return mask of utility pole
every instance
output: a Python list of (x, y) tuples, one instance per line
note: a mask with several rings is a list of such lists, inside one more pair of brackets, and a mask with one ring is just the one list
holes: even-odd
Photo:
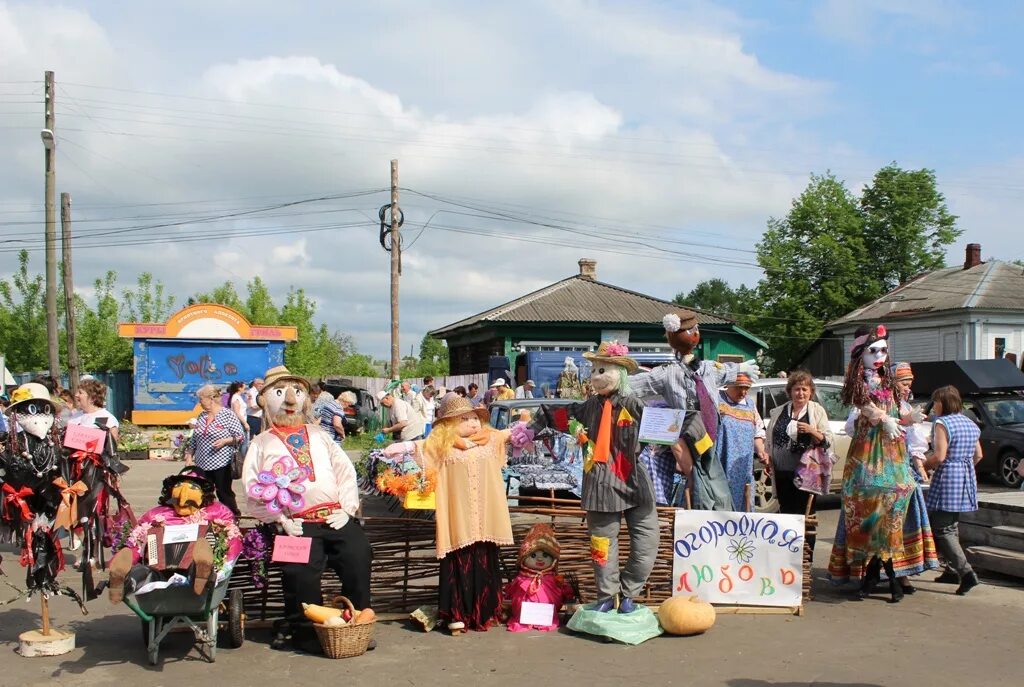
[(62, 253), (63, 281), (65, 300), (66, 331), (68, 355), (69, 388), (77, 389), (80, 379), (79, 361), (76, 342), (76, 326), (74, 308), (74, 291), (72, 270), (71, 197), (69, 193), (63, 192), (61, 197)]
[(391, 375), (394, 380), (399, 379), (400, 374), (399, 309), (399, 282), (401, 271), (401, 243), (399, 231), (398, 182), (398, 159), (393, 159), (390, 163), (391, 189), (390, 206), (390, 240), (391, 244), (390, 257), (390, 289), (391, 311)]
[(45, 154), (45, 280), (46, 292), (48, 360), (50, 374), (59, 379), (60, 373), (56, 293), (57, 289), (56, 229), (55, 208), (55, 173), (56, 141), (54, 133), (55, 123), (55, 103), (54, 72), (44, 71), (44, 128), (41, 132)]

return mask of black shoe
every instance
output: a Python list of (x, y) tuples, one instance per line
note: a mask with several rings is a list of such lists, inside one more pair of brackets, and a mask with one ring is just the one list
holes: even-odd
[(964, 576), (959, 586), (956, 591), (956, 594), (961, 596), (965, 595), (973, 588), (980, 584), (980, 580), (975, 572), (971, 572)]
[(877, 557), (873, 557), (865, 570), (860, 587), (857, 593), (857, 598), (862, 599), (867, 598), (871, 593), (878, 582), (880, 578), (881, 561)]
[(890, 603), (899, 603), (904, 597), (904, 592), (901, 585), (895, 575), (892, 558), (883, 563), (888, 579), (889, 587), (891, 599)]
[(934, 580), (935, 583), (950, 584), (959, 584), (961, 581), (959, 575), (952, 571), (953, 570), (946, 569), (939, 577)]

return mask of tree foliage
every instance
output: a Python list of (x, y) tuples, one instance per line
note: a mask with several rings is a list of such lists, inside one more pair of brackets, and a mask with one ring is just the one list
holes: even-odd
[(0, 350), (6, 357), (6, 367), (15, 370), (39, 370), (48, 368), (45, 293), (45, 282), (42, 274), (30, 275), (29, 270), (29, 252), (24, 250), (18, 254), (18, 269), (9, 280), (0, 280)]
[(720, 278), (712, 278), (699, 283), (688, 293), (679, 292), (672, 301), (681, 306), (693, 308), (723, 317), (736, 320), (742, 326), (747, 319), (749, 311), (754, 306), (755, 290), (742, 285), (734, 289), (724, 280)]

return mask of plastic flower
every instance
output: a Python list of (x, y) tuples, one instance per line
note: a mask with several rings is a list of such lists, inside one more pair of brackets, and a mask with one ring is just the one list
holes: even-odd
[(675, 332), (681, 330), (681, 319), (677, 314), (673, 313), (663, 316), (663, 327), (668, 332)]
[(617, 357), (628, 356), (629, 352), (628, 346), (617, 341), (613, 341), (608, 343), (605, 351), (607, 356)]
[(267, 509), (273, 513), (280, 513), (283, 509), (300, 510), (304, 507), (304, 495), (305, 488), (301, 483), (308, 479), (309, 474), (306, 468), (300, 466), (290, 455), (278, 457), (270, 466), (269, 470), (260, 471), (255, 482), (246, 493), (252, 498), (263, 501)]

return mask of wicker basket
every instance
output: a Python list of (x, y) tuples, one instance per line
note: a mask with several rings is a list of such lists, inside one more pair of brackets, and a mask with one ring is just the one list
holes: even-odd
[[(317, 623), (313, 625), (325, 655), (330, 658), (337, 659), (361, 655), (367, 651), (369, 643), (372, 638), (375, 624), (375, 620), (368, 623), (339, 626), (327, 626)], [(339, 608), (348, 608), (355, 618), (357, 612), (348, 598), (338, 595), (330, 602), (325, 602), (325, 606)]]

